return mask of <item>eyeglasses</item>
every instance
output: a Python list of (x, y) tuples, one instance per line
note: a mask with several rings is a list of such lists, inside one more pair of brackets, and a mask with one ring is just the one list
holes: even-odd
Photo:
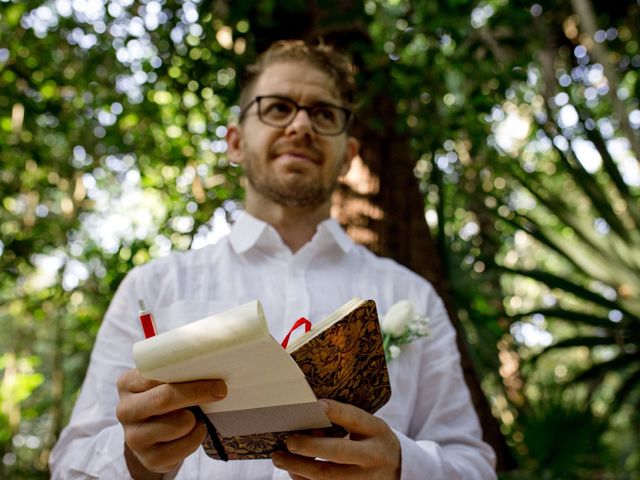
[(327, 103), (320, 103), (309, 106), (303, 106), (298, 104), (290, 98), (276, 95), (267, 95), (265, 96), (257, 96), (243, 109), (238, 120), (242, 121), (253, 104), (257, 102), (257, 111), (259, 119), (264, 123), (273, 127), (284, 128), (290, 125), (300, 110), (306, 111), (310, 119), (312, 128), (317, 134), (333, 136), (343, 133), (348, 127), (352, 115), (351, 110)]

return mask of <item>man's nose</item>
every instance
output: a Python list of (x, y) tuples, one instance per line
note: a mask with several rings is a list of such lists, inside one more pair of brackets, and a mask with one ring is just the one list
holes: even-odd
[(306, 109), (300, 108), (296, 113), (291, 124), (287, 127), (288, 133), (309, 133), (313, 132), (312, 122), (309, 113)]

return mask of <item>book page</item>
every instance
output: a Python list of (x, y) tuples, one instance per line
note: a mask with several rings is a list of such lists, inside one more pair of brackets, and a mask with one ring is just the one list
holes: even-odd
[[(171, 381), (181, 381), (206, 378), (217, 378), (226, 381), (228, 392), (223, 400), (202, 405), (204, 413), (249, 409), (307, 402), (313, 402), (317, 400), (304, 375), (294, 360), (272, 337), (244, 344), (232, 349), (209, 353), (194, 360), (185, 365), (172, 367), (175, 373), (182, 372), (178, 380), (173, 376)], [(168, 381), (169, 376), (158, 379)]]
[(228, 390), (227, 397), (221, 401), (203, 405), (205, 413), (270, 407), (291, 404), (316, 402), (317, 400), (304, 375), (292, 357), (269, 334), (260, 303), (254, 301), (136, 343), (133, 348), (134, 360), (142, 375), (148, 378), (169, 383), (174, 383), (204, 379), (221, 379), (226, 382)]
[(155, 336), (135, 343), (133, 347), (133, 354), (136, 365), (142, 374), (146, 376), (147, 372), (166, 367), (200, 356), (212, 350), (217, 351), (250, 341), (269, 337), (269, 332), (262, 308), (258, 301), (254, 300), (245, 304), (182, 326)]

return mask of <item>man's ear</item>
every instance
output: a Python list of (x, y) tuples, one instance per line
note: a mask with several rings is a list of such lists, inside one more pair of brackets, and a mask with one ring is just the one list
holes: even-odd
[(227, 157), (231, 163), (240, 165), (243, 163), (244, 155), (241, 134), (241, 127), (238, 125), (228, 125), (225, 137), (227, 144)]
[(341, 169), (340, 174), (342, 176), (346, 175), (350, 167), (352, 161), (359, 153), (360, 146), (360, 142), (354, 137), (349, 136), (347, 139), (347, 143), (344, 162)]

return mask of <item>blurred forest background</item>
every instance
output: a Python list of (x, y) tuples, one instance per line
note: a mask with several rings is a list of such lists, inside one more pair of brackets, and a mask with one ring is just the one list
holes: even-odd
[(407, 0), (326, 1), (276, 0), (52, 0), (43, 2), (0, 0), (0, 478), (48, 478), (47, 457), (72, 408), (101, 318), (118, 283), (132, 267), (176, 249), (198, 248), (224, 235), (242, 205), (241, 172), (225, 158), (225, 124), (239, 112), (235, 105), (241, 68), (277, 38), (321, 38), (348, 51), (359, 68), (361, 114), (355, 127), (365, 148), (337, 199), (337, 215), (356, 239), (411, 266), (434, 282), (446, 299), (465, 351), (467, 378), (485, 393), (474, 397), (485, 427), (500, 451), (503, 479), (640, 479), (640, 179), (639, 33), (640, 1)]

